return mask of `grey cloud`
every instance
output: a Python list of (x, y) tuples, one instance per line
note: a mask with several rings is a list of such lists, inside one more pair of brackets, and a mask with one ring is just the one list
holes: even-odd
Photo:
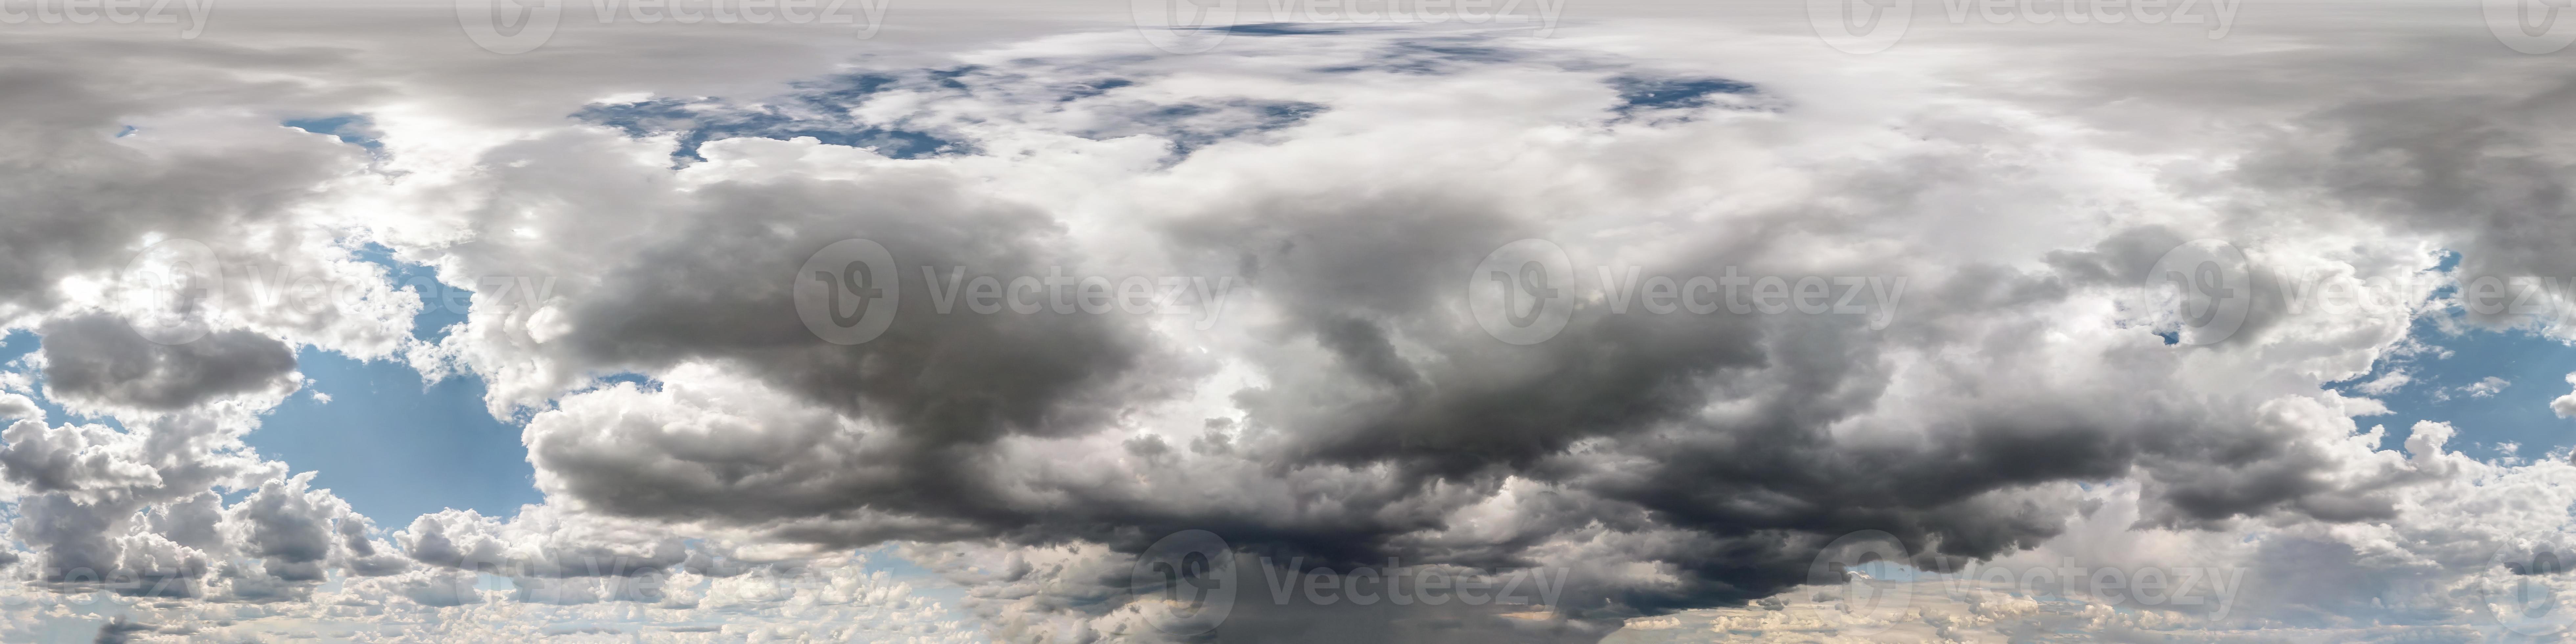
[(291, 348), (275, 339), (243, 330), (220, 331), (184, 344), (159, 344), (141, 336), (119, 318), (101, 313), (51, 321), (42, 327), (47, 396), (70, 403), (105, 409), (180, 410), (233, 395), (252, 394), (282, 395), (299, 387), (294, 371), (296, 361)]

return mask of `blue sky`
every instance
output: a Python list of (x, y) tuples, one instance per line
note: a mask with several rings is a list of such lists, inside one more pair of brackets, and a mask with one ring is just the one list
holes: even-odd
[[(2412, 425), (2421, 420), (2449, 422), (2461, 431), (2449, 448), (2483, 459), (2501, 456), (2500, 444), (2519, 444), (2518, 455), (2535, 458), (2553, 449), (2576, 443), (2576, 419), (2558, 418), (2550, 409), (2550, 400), (2571, 393), (2565, 376), (2576, 369), (2576, 348), (2523, 330), (2494, 331), (2443, 324), (2440, 317), (2418, 318), (2411, 334), (2428, 348), (2410, 355), (2383, 358), (2366, 377), (2331, 385), (2348, 395), (2376, 397), (2388, 406), (2392, 413), (2355, 419), (2364, 428), (2377, 424), (2389, 429), (2382, 447), (2395, 448), (2411, 433)], [(2409, 383), (2376, 395), (2360, 391), (2362, 385), (2396, 372), (2407, 373)], [(2486, 396), (2473, 387), (2490, 377), (2504, 380), (2503, 387)]]
[[(316, 486), (330, 489), (385, 528), (406, 526), (413, 517), (445, 508), (473, 509), (487, 516), (512, 516), (521, 505), (541, 502), (517, 425), (496, 420), (484, 409), (484, 381), (471, 375), (455, 375), (431, 385), (407, 364), (389, 360), (359, 361), (337, 353), (307, 348), (298, 352), (298, 369), (308, 380), (307, 389), (280, 406), (245, 441), (265, 455), (286, 462), (297, 471), (317, 471)], [(414, 319), (414, 336), (428, 341), (445, 336), (447, 326), (464, 322), (465, 316), (442, 305), (436, 291), (445, 288), (432, 268), (393, 260), (389, 249), (371, 244), (360, 249), (359, 258), (388, 267), (394, 283), (422, 293), (425, 309)], [(311, 394), (327, 394), (328, 403)]]
[[(487, 515), (512, 516), (520, 505), (540, 502), (517, 426), (494, 420), (483, 407), (484, 382), (471, 376), (455, 376), (427, 386), (408, 365), (391, 361), (362, 362), (331, 352), (308, 349), (298, 352), (299, 369), (310, 381), (307, 389), (280, 406), (245, 441), (265, 455), (286, 462), (297, 471), (318, 471), (316, 486), (331, 489), (359, 511), (391, 529), (408, 524), (412, 517), (449, 507), (472, 509)], [(310, 393), (328, 394), (329, 402), (322, 402)]]

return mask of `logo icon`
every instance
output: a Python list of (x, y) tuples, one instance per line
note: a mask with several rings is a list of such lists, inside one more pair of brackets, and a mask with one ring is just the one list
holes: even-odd
[(1803, 604), (1814, 617), (1835, 628), (1840, 634), (1866, 636), (1880, 632), (1900, 621), (1911, 600), (1910, 583), (1879, 577), (1895, 571), (1894, 567), (1911, 561), (1907, 548), (1894, 535), (1876, 530), (1865, 530), (1845, 535), (1827, 544), (1810, 564), (1805, 590), (1813, 590), (1812, 602)]
[(1574, 305), (1574, 275), (1569, 258), (1560, 246), (1546, 240), (1524, 239), (1499, 247), (1478, 264), (1467, 283), (1469, 302), (1477, 323), (1493, 337), (1517, 346), (1535, 344), (1552, 338), (1568, 324)]
[(1899, 42), (1910, 27), (1913, 11), (1913, 0), (1807, 0), (1807, 7), (1811, 25), (1822, 41), (1835, 49), (1852, 54), (1869, 54), (1887, 50)]
[(2485, 19), (2492, 33), (2506, 46), (2520, 53), (2538, 55), (2554, 53), (2576, 42), (2576, 15), (2562, 16), (2562, 10), (2571, 9), (2571, 0), (2486, 0), (2483, 4)]
[(561, 20), (561, 0), (454, 0), (460, 26), (475, 44), (490, 52), (506, 55), (524, 53), (544, 45), (553, 35)]
[(2211, 239), (2190, 241), (2169, 251), (2151, 268), (2142, 283), (2143, 298), (2150, 310), (2166, 316), (2160, 321), (2179, 321), (2176, 342), (2189, 345), (2207, 345), (2226, 340), (2241, 327), (2249, 311), (2252, 295), (2247, 259), (2241, 251), (2227, 242)]
[(808, 329), (821, 339), (835, 344), (852, 345), (864, 343), (881, 335), (892, 324), (899, 301), (899, 275), (889, 252), (881, 244), (865, 239), (847, 239), (831, 244), (813, 254), (795, 274), (792, 289), (797, 314)]
[(1154, 47), (1175, 54), (1196, 54), (1212, 50), (1223, 41), (1237, 23), (1240, 0), (1131, 0), (1131, 11), (1140, 34)]
[(2487, 573), (2504, 573), (2500, 579), (2492, 579), (2480, 587), (2488, 608), (2501, 626), (2518, 634), (2537, 638), (2565, 632), (2576, 622), (2576, 608), (2562, 589), (2576, 590), (2576, 576), (2565, 574), (2576, 567), (2576, 539), (2563, 532), (2539, 531), (2521, 535), (2506, 541), (2490, 559)]
[(149, 246), (129, 261), (119, 276), (129, 326), (146, 340), (165, 345), (187, 344), (206, 335), (211, 329), (212, 306), (223, 299), (224, 290), (222, 268), (213, 250), (201, 241), (181, 238), (162, 241)]
[(1205, 530), (1186, 530), (1165, 537), (1140, 554), (1132, 570), (1130, 589), (1149, 622), (1165, 633), (1178, 636), (1196, 635), (1212, 631), (1228, 617), (1238, 591), (1235, 559), (1225, 540)]

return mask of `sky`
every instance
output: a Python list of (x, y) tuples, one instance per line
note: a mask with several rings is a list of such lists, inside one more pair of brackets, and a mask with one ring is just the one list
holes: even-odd
[(2576, 21), (2513, 0), (2362, 3), (1524, 2), (484, 2), (321, 3), (203, 0), (134, 7), (0, 0), (0, 287), (0, 642), (2552, 642), (2576, 631), (2576, 276), (2569, 65)]

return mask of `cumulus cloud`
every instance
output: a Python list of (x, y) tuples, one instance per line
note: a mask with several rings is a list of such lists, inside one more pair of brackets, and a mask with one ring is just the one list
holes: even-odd
[[(2410, 623), (2451, 625), (2494, 612), (2460, 600), (2500, 581), (2488, 555), (2566, 520), (2567, 459), (2483, 463), (2447, 449), (2467, 429), (2421, 422), (2397, 450), (2356, 421), (2388, 407), (2324, 387), (2370, 375), (2426, 319), (2564, 333), (2541, 317), (2486, 306), (2481, 276), (2562, 274), (2564, 148), (2540, 111), (2567, 90), (2554, 71), (2468, 56), (2452, 41), (2357, 53), (2293, 29), (2234, 45), (2251, 76), (2183, 83), (2202, 63), (2152, 57), (2113, 67), (2036, 64), (2006, 73), (1963, 61), (1992, 51), (1924, 36), (1929, 55), (1817, 59), (1813, 40), (1747, 29), (1723, 39), (1627, 23), (1618, 34), (1537, 40), (1484, 28), (1243, 29), (1215, 56), (1154, 54), (1127, 31), (1077, 28), (850, 63), (794, 40), (788, 56), (721, 51), (685, 71), (587, 58), (666, 45), (600, 31), (510, 73), (401, 36), (339, 49), (204, 42), (89, 59), (22, 46), (1, 126), (29, 142), (0, 156), (19, 172), (0, 267), (0, 326), (32, 331), (42, 347), (0, 402), (11, 529), (46, 592), (102, 588), (170, 604), (165, 613), (101, 626), (100, 641), (199, 628), (206, 637), (268, 638), (265, 623), (438, 622), (394, 639), (461, 641), (600, 637), (1076, 641), (1168, 639), (1134, 573), (1158, 538), (1193, 529), (1223, 535), (1239, 583), (1556, 574), (1542, 601), (1506, 606), (1243, 601), (1215, 641), (1587, 641), (1651, 631), (1796, 637), (1831, 632), (1813, 565), (1845, 534), (1884, 532), (1912, 568), (2195, 565), (2249, 573), (2241, 612), (2183, 614), (1958, 591), (1881, 626), (1962, 641), (2068, 624), (2143, 637), (2184, 621), (2357, 633), (2401, 605)], [(502, 517), (455, 509), (385, 526), (240, 442), (299, 387), (298, 351), (400, 359), (430, 377), (480, 379), (487, 413), (518, 424), (544, 501)], [(1499, 247), (1535, 238), (1573, 266), (1562, 330), (1535, 344), (1505, 343), (1477, 321), (1475, 268)], [(847, 238), (881, 244), (894, 263), (867, 286), (899, 294), (884, 332), (853, 344), (825, 341), (797, 313), (807, 259)], [(2158, 261), (2194, 240), (2220, 240), (2248, 258), (2242, 326), (2210, 345), (2151, 300)], [(207, 288), (149, 302), (134, 263), (171, 239), (203, 245), (219, 271)], [(410, 333), (425, 292), (394, 285), (373, 254), (429, 268), (471, 307), (444, 335)], [(891, 544), (964, 598), (933, 603), (856, 551)], [(1186, 310), (1143, 313), (1085, 304), (1083, 289), (1135, 277)], [(363, 144), (280, 125), (318, 112), (367, 123)], [(1742, 301), (1827, 284), (1831, 306)], [(2385, 396), (2419, 379), (2400, 368), (2352, 389)], [(2371, 90), (2316, 68), (2390, 69)], [(2510, 384), (2493, 377), (2438, 394), (2490, 398)], [(2051, 51), (2148, 51), (2121, 39)], [(82, 418), (56, 425), (31, 394)], [(2459, 89), (2460, 65), (2497, 81)], [(179, 318), (185, 338), (142, 333)]]
[(52, 321), (41, 327), (46, 397), (83, 408), (163, 411), (188, 408), (226, 397), (282, 398), (300, 386), (301, 377), (293, 371), (296, 363), (290, 347), (274, 339), (242, 330), (219, 332), (185, 344), (158, 344), (135, 332), (126, 321), (107, 315), (90, 315)]

